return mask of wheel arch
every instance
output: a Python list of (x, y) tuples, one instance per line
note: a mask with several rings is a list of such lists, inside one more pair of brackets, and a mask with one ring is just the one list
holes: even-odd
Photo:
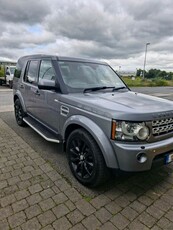
[(20, 92), (18, 90), (14, 95), (13, 100), (15, 104), (15, 102), (18, 98), (19, 99), (22, 106), (24, 112), (26, 112), (26, 109), (24, 101), (22, 96)]
[(13, 98), (14, 104), (16, 100), (20, 98), (16, 95), (15, 94)]
[(87, 131), (94, 138), (100, 149), (103, 155), (107, 167), (114, 168), (118, 168), (118, 163), (116, 157), (116, 156), (110, 143), (107, 137), (104, 133), (102, 129), (95, 123), (90, 119), (86, 117), (79, 115), (74, 115), (67, 120), (65, 124), (62, 132), (63, 140), (66, 142), (71, 132), (78, 128), (81, 128)]

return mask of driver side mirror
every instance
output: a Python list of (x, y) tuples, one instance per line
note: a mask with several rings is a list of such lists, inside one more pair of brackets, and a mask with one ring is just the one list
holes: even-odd
[(61, 87), (57, 86), (54, 80), (40, 79), (39, 78), (38, 87), (39, 89), (46, 90), (56, 90), (60, 88)]

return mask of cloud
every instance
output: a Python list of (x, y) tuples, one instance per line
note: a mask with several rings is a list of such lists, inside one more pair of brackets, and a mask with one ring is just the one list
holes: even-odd
[(173, 25), (172, 21), (173, 9), (171, 0), (159, 0), (155, 1), (145, 0), (94, 0), (63, 0), (59, 1), (55, 0), (47, 1), (49, 0), (28, 1), (18, 0), (12, 1), (6, 0), (1, 0), (0, 11), (0, 18), (1, 22), (0, 29), (0, 52), (2, 57), (16, 59), (23, 55), (39, 52), (40, 53), (49, 53), (67, 56), (89, 57), (93, 58), (106, 60), (114, 65), (120, 66), (125, 69), (131, 69), (142, 68), (144, 57), (145, 44), (150, 41), (151, 45), (148, 47), (147, 62), (147, 67), (162, 67), (166, 69), (171, 66), (170, 61), (172, 57), (173, 49), (172, 43), (173, 39)]
[(1, 0), (0, 5), (0, 18), (1, 22), (8, 22), (21, 23), (32, 24), (40, 22), (42, 22), (43, 18), (48, 14), (50, 13), (50, 9), (48, 6), (48, 1), (46, 0), (36, 0), (38, 1), (32, 0), (27, 1), (21, 0), (17, 0), (13, 1), (9, 0)]
[(59, 36), (63, 36), (72, 39), (76, 39), (80, 41), (94, 41), (104, 45), (105, 43), (109, 47), (114, 48), (119, 42), (122, 37), (127, 34), (126, 26), (128, 26), (131, 20), (130, 17), (126, 24), (125, 23), (127, 15), (124, 13), (120, 12), (115, 8), (113, 15), (108, 10), (111, 5), (106, 7), (99, 1), (75, 1), (69, 0), (67, 1), (63, 1), (65, 6), (60, 9), (56, 11), (52, 11), (51, 15), (48, 15), (46, 19), (46, 28), (49, 29)]

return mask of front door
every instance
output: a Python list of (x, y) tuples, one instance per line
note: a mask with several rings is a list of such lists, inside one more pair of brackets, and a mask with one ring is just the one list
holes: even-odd
[[(60, 112), (59, 103), (59, 93), (55, 92), (55, 90), (45, 90), (37, 89), (37, 93), (35, 95), (35, 115), (39, 120), (45, 124), (50, 128), (58, 132), (59, 128), (59, 116)], [(54, 86), (55, 85), (55, 81), (56, 75), (52, 64), (51, 59), (43, 59), (40, 64), (39, 73), (39, 77), (38, 82), (40, 82), (45, 85), (46, 85), (46, 81), (52, 81), (52, 86), (54, 82)]]

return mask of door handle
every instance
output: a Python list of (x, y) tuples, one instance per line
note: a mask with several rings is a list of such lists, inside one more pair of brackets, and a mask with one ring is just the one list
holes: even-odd
[(35, 94), (39, 96), (40, 94), (41, 93), (37, 90), (36, 89)]
[(22, 84), (20, 84), (20, 88), (22, 88), (23, 90), (24, 86), (23, 84)]

